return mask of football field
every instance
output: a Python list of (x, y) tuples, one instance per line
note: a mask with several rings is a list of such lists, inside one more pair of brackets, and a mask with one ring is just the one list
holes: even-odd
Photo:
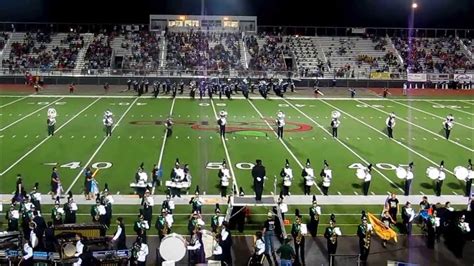
[[(71, 97), (67, 96), (0, 96), (0, 163), (1, 195), (14, 193), (17, 174), (22, 174), (27, 191), (31, 190), (35, 182), (39, 182), (42, 194), (48, 193), (52, 166), (58, 167), (64, 190), (81, 195), (84, 188), (83, 167), (90, 166), (95, 170), (100, 189), (107, 183), (111, 192), (123, 195), (134, 194), (129, 184), (135, 180), (135, 174), (140, 164), (150, 173), (154, 164), (161, 165), (164, 180), (168, 180), (176, 159), (182, 164), (189, 164), (192, 177), (191, 195), (198, 184), (202, 194), (219, 196), (218, 167), (224, 159), (230, 163), (235, 188), (242, 188), (247, 195), (253, 194), (251, 169), (256, 159), (261, 159), (267, 171), (264, 194), (269, 195), (274, 192), (274, 180), (277, 179), (277, 193), (279, 193), (282, 181), (279, 174), (287, 158), (293, 170), (294, 180), (290, 191), (294, 196), (303, 194), (302, 168), (308, 158), (317, 174), (323, 167), (323, 160), (327, 160), (334, 174), (328, 195), (362, 195), (362, 181), (356, 178), (356, 169), (370, 163), (374, 164), (369, 195), (387, 195), (390, 191), (402, 195), (403, 181), (396, 176), (395, 168), (415, 162), (411, 195), (434, 195), (434, 183), (426, 176), (426, 168), (437, 165), (444, 159), (447, 176), (442, 191), (443, 195), (463, 195), (465, 185), (452, 174), (456, 166), (466, 166), (468, 159), (473, 157), (474, 145), (474, 101), (470, 99), (381, 99), (377, 98), (345, 99), (270, 99), (196, 100), (140, 97), (90, 96)], [(47, 137), (46, 119), (49, 106), (57, 109), (56, 135)], [(275, 120), (278, 110), (287, 114), (284, 140), (277, 139), (275, 131)], [(219, 137), (216, 120), (220, 110), (228, 111), (228, 123), (225, 141)], [(113, 113), (115, 123), (112, 136), (106, 138), (102, 118), (107, 109)], [(386, 137), (385, 120), (391, 111), (397, 115), (393, 141)], [(338, 139), (331, 138), (331, 112), (336, 110), (341, 113)], [(450, 112), (456, 120), (449, 140), (445, 140), (442, 122)], [(170, 115), (174, 122), (172, 135), (166, 138), (164, 122)], [(320, 196), (322, 179), (317, 175), (317, 184), (311, 188), (311, 193)], [(164, 195), (165, 187), (160, 185), (154, 193)], [(343, 208), (338, 208), (339, 213), (344, 213)]]

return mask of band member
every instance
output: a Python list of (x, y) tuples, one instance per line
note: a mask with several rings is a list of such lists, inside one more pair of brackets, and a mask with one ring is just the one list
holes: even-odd
[(435, 189), (436, 196), (438, 196), (439, 197), (441, 195), (442, 187), (444, 180), (446, 176), (444, 170), (444, 161), (445, 160), (441, 161), (439, 168), (439, 176), (436, 180)]
[(107, 229), (109, 228), (112, 220), (112, 211), (113, 213), (112, 205), (114, 202), (114, 200), (108, 188), (108, 184), (106, 182), (104, 185), (104, 189), (102, 193), (101, 199), (102, 203), (105, 207), (106, 212), (105, 217), (105, 224)]
[(35, 207), (35, 208), (37, 211), (41, 211), (41, 198), (42, 200), (41, 194), (39, 191), (39, 184), (40, 183), (36, 182), (31, 192), (30, 191), (30, 196), (31, 202)]
[(195, 195), (194, 198), (193, 196), (189, 202), (192, 206), (192, 212), (196, 212), (200, 214), (202, 213), (202, 201), (199, 194), (199, 186), (196, 187)]
[(356, 94), (356, 90), (354, 88), (350, 88), (349, 90), (351, 98), (354, 98)]
[(255, 198), (256, 201), (261, 201), (263, 190), (264, 184), (264, 180), (266, 177), (266, 172), (265, 168), (262, 164), (262, 160), (257, 159), (256, 161), (256, 165), (252, 168), (252, 176), (254, 180), (254, 188), (256, 197)]
[(26, 241), (26, 242), (23, 246), (23, 255), (19, 264), (19, 265), (24, 266), (32, 266), (34, 265), (33, 256), (33, 249), (30, 241)]
[(107, 94), (109, 90), (110, 86), (108, 83), (105, 83), (104, 86), (104, 90), (105, 94)]
[(149, 190), (147, 189), (145, 192), (144, 196), (142, 199), (141, 205), (142, 207), (142, 213), (144, 217), (144, 218), (148, 223), (150, 225), (152, 220), (154, 201), (154, 199)]
[(387, 199), (385, 209), (388, 209), (388, 211), (390, 215), (395, 222), (397, 221), (397, 214), (399, 211), (399, 201), (396, 197), (396, 193), (392, 193), (390, 198)]
[(158, 230), (159, 238), (161, 241), (170, 231), (170, 229), (166, 220), (167, 211), (166, 209), (162, 209), (161, 214), (159, 215), (155, 224), (155, 228)]
[(387, 132), (389, 138), (393, 138), (393, 128), (394, 128), (396, 123), (395, 118), (395, 114), (392, 112), (386, 120)]
[(227, 119), (227, 115), (228, 115), (226, 111), (222, 110), (219, 114), (219, 118), (217, 122), (219, 126), (219, 130), (220, 136), (225, 138), (225, 134)]
[(193, 231), (190, 242), (188, 244), (187, 249), (189, 252), (189, 265), (193, 265), (201, 263), (205, 263), (206, 261), (203, 241), (202, 240), (202, 233), (200, 230), (200, 226), (196, 226)]
[(115, 248), (118, 250), (123, 250), (127, 249), (126, 242), (126, 237), (125, 224), (123, 223), (123, 219), (122, 217), (118, 217), (116, 220), (117, 225), (117, 229), (115, 233), (114, 232), (114, 236), (112, 239), (115, 245)]
[(453, 129), (454, 122), (454, 118), (451, 113), (450, 115), (447, 116), (445, 121), (443, 123), (443, 128), (445, 132), (445, 137), (448, 141), (450, 134), (452, 127)]
[(311, 191), (311, 186), (313, 186), (315, 180), (314, 169), (311, 168), (310, 161), (311, 160), (307, 159), (305, 168), (302, 171), (302, 176), (304, 179), (304, 194), (306, 195), (310, 195)]
[(370, 189), (371, 178), (372, 164), (369, 164), (365, 170), (365, 174), (363, 186), (363, 193), (366, 197), (368, 195), (369, 187)]
[(285, 114), (281, 111), (279, 111), (277, 115), (276, 123), (277, 127), (277, 132), (278, 138), (283, 138), (283, 134), (285, 123)]
[(327, 240), (327, 244), (328, 258), (331, 264), (332, 257), (331, 255), (335, 254), (337, 250), (337, 242), (338, 238), (341, 234), (340, 228), (336, 227), (336, 223), (334, 214), (332, 214), (329, 223), (329, 227), (327, 227), (325, 231), (324, 236)]
[(229, 225), (227, 221), (223, 221), (221, 227), (221, 241), (220, 245), (222, 248), (222, 259), (226, 264), (227, 265), (232, 265), (232, 247), (233, 243), (231, 233), (229, 229), (228, 231)]
[(468, 175), (466, 179), (465, 196), (467, 197), (471, 197), (471, 193), (472, 183), (474, 178), (474, 174), (473, 167), (471, 159), (468, 159), (468, 163), (467, 167), (466, 167), (468, 171)]
[(60, 197), (62, 186), (61, 188), (61, 184), (60, 177), (58, 171), (56, 167), (53, 167), (51, 177), (51, 193), (53, 201), (56, 197)]
[(219, 170), (218, 176), (220, 180), (221, 195), (222, 197), (226, 197), (227, 195), (227, 187), (228, 189), (230, 179), (232, 178), (230, 174), (230, 170), (227, 168), (226, 164), (226, 160), (223, 160), (223, 162)]
[[(147, 257), (149, 253), (149, 249), (147, 244), (146, 243), (145, 239), (140, 238), (142, 237), (137, 237), (137, 240), (135, 244), (134, 245), (136, 260), (138, 266), (145, 266), (146, 264)], [(134, 253), (133, 250), (132, 253)]]
[(316, 197), (314, 194), (313, 197), (312, 207), (309, 208), (310, 221), (309, 226), (309, 231), (312, 237), (316, 237), (321, 213), (321, 208), (317, 203)]
[(404, 188), (404, 194), (405, 196), (409, 196), (411, 185), (412, 182), (414, 177), (414, 170), (413, 172), (414, 163), (412, 162), (410, 162), (407, 169), (407, 175), (405, 179)]
[(219, 203), (216, 203), (215, 211), (215, 215), (212, 216), (211, 221), (211, 229), (213, 233), (218, 233), (218, 230), (219, 228), (222, 224), (223, 218), (225, 218), (220, 215), (221, 213)]
[(54, 225), (59, 225), (63, 224), (63, 221), (64, 209), (60, 207), (60, 203), (59, 200), (56, 200), (54, 208), (52, 210), (52, 220)]
[(367, 217), (363, 217), (362, 219), (362, 223), (358, 226), (357, 233), (359, 240), (360, 259), (362, 262), (366, 262), (369, 254), (371, 239), (372, 232), (372, 228), (371, 224), (368, 224)]
[(169, 137), (172, 135), (172, 130), (173, 122), (171, 117), (168, 117), (166, 121), (165, 122), (166, 132), (166, 136)]
[(267, 220), (264, 223), (263, 231), (265, 246), (265, 256), (270, 265), (272, 265), (272, 260), (270, 256), (271, 254), (274, 258), (275, 263), (276, 265), (276, 257), (274, 251), (275, 251), (274, 246), (273, 239), (275, 235), (275, 231), (276, 227), (275, 219), (272, 212), (268, 212), (267, 216)]
[(332, 177), (332, 173), (326, 160), (324, 160), (324, 168), (321, 170), (320, 175), (321, 176), (323, 180), (322, 185), (322, 190), (324, 195), (327, 196), (328, 194), (329, 188), (331, 184)]
[(253, 263), (248, 265), (263, 265), (263, 264), (265, 257), (264, 255), (265, 251), (265, 241), (264, 243), (262, 232), (258, 231), (257, 231), (255, 235), (255, 242), (254, 246), (255, 250), (253, 255), (251, 259), (252, 262)]
[(105, 125), (106, 136), (111, 136), (112, 132), (112, 128), (114, 123), (113, 120), (113, 114), (109, 111), (107, 110), (104, 115), (103, 121), (104, 127)]
[(48, 111), (47, 125), (48, 129), (48, 136), (54, 136), (55, 131), (56, 117), (57, 114), (55, 109), (53, 108), (49, 108)]
[(134, 222), (134, 230), (139, 238), (143, 239), (143, 242), (146, 242), (147, 238), (146, 237), (146, 233), (149, 228), (150, 228), (148, 223), (144, 218), (143, 214), (139, 214), (138, 216), (138, 220)]
[(337, 118), (333, 118), (331, 122), (332, 133), (332, 137), (335, 138), (339, 137), (338, 136), (338, 128), (340, 124), (340, 122)]
[(64, 222), (66, 224), (75, 224), (76, 222), (76, 213), (78, 209), (78, 207), (73, 198), (73, 196), (71, 190), (68, 194), (68, 202), (64, 204), (65, 217)]
[(292, 184), (293, 177), (293, 173), (291, 167), (290, 169), (289, 161), (290, 160), (286, 159), (284, 169), (283, 167), (279, 175), (283, 178), (283, 187), (282, 192), (283, 196), (287, 196), (291, 195), (290, 191), (289, 191)]
[(294, 240), (295, 251), (296, 255), (295, 260), (295, 264), (301, 265), (305, 265), (305, 240), (304, 233), (302, 230), (302, 218), (300, 214), (298, 209), (296, 209), (295, 212), (295, 221), (292, 226), (291, 233), (292, 236)]
[(463, 252), (466, 240), (466, 235), (470, 233), (471, 229), (468, 222), (464, 221), (466, 220), (466, 218), (464, 214), (462, 215), (456, 219), (456, 225), (454, 230), (453, 231), (454, 235), (453, 237), (456, 243), (454, 248), (453, 249), (454, 253), (456, 257), (461, 258), (463, 257)]
[(415, 217), (415, 212), (412, 207), (410, 202), (407, 201), (405, 205), (405, 206), (402, 207), (402, 219), (405, 232), (408, 236), (411, 235), (412, 231), (412, 224)]
[(171, 199), (171, 195), (169, 193), (166, 195), (166, 199), (163, 201), (162, 205), (162, 209), (166, 209), (167, 211), (167, 213), (172, 214), (175, 207), (174, 201)]
[(74, 257), (78, 258), (78, 261), (74, 263), (74, 266), (81, 265), (82, 265), (82, 256), (84, 251), (84, 247), (85, 247), (83, 243), (82, 242), (82, 238), (80, 234), (76, 234), (75, 239), (76, 237), (76, 241), (75, 248), (76, 246), (76, 251), (74, 255)]

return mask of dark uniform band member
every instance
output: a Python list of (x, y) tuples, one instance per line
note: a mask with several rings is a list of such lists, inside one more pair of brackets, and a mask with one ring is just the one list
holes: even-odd
[(300, 214), (298, 209), (296, 209), (295, 212), (295, 221), (292, 226), (291, 233), (292, 236), (294, 240), (295, 254), (296, 252), (295, 261), (295, 265), (305, 265), (305, 238), (302, 229), (302, 218)]
[(362, 223), (358, 226), (357, 233), (357, 234), (359, 238), (359, 249), (360, 259), (362, 262), (366, 262), (369, 254), (370, 248), (371, 239), (372, 231), (372, 227), (367, 221), (367, 217), (364, 216), (362, 219)]
[(466, 179), (466, 183), (465, 194), (466, 197), (470, 197), (471, 196), (471, 192), (472, 184), (474, 178), (474, 174), (473, 167), (471, 159), (468, 159), (468, 166), (467, 164), (468, 175)]
[(333, 258), (331, 255), (335, 254), (337, 250), (337, 244), (338, 236), (341, 235), (340, 228), (336, 227), (336, 223), (334, 214), (332, 214), (329, 223), (329, 227), (327, 227), (325, 231), (324, 236), (327, 240), (327, 246), (328, 258), (330, 262), (331, 266), (332, 265), (331, 261)]
[(314, 194), (313, 197), (312, 205), (309, 209), (310, 220), (309, 227), (309, 231), (312, 237), (316, 237), (317, 235), (318, 227), (320, 219), (321, 212), (321, 208), (317, 203), (316, 197)]
[(396, 123), (395, 120), (395, 114), (393, 113), (392, 112), (386, 120), (387, 132), (389, 138), (393, 138), (393, 129)]
[(122, 250), (127, 249), (126, 242), (126, 237), (125, 226), (123, 222), (123, 218), (122, 217), (118, 217), (116, 221), (117, 223), (117, 229), (112, 240), (113, 241), (115, 245), (117, 250)]
[(262, 160), (257, 159), (256, 161), (256, 165), (252, 168), (252, 176), (254, 180), (253, 183), (254, 183), (254, 187), (256, 198), (255, 196), (256, 201), (261, 201), (262, 197), (263, 190), (264, 184), (264, 180), (266, 177), (266, 172), (265, 168), (262, 164)]
[(169, 137), (172, 135), (172, 130), (173, 122), (171, 117), (169, 117), (165, 122), (166, 132), (166, 136)]

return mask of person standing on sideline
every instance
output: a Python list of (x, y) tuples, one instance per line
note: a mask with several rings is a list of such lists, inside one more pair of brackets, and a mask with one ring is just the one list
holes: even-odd
[(265, 246), (265, 257), (266, 257), (269, 264), (272, 265), (272, 260), (270, 255), (272, 255), (274, 260), (275, 264), (277, 264), (274, 247), (273, 239), (275, 235), (276, 224), (275, 223), (275, 219), (272, 212), (268, 212), (267, 217), (267, 219), (264, 224), (263, 231)]
[(412, 232), (412, 224), (415, 217), (415, 212), (411, 206), (411, 203), (407, 201), (405, 205), (405, 206), (402, 207), (402, 216), (403, 226), (408, 237), (409, 236), (410, 236)]
[(405, 83), (407, 82), (403, 83), (403, 89), (402, 87), (403, 95), (403, 96), (407, 96), (407, 83)]
[(291, 238), (287, 237), (288, 238), (284, 239), (284, 243), (277, 249), (276, 253), (279, 254), (280, 258), (280, 265), (283, 266), (292, 266), (292, 258), (293, 260), (296, 256), (295, 252), (293, 248), (290, 244)]
[(256, 196), (256, 198), (255, 196), (256, 201), (261, 201), (263, 190), (264, 184), (264, 180), (266, 177), (266, 172), (265, 168), (262, 164), (262, 160), (257, 159), (256, 161), (256, 165), (252, 168), (252, 176), (254, 179), (254, 188)]
[(396, 193), (392, 193), (390, 198), (388, 198), (386, 204), (385, 209), (388, 209), (388, 211), (390, 215), (395, 222), (397, 222), (397, 215), (399, 211), (399, 201), (396, 197)]

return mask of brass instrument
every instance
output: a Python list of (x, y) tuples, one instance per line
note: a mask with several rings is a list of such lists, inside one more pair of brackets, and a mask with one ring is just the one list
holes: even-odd
[(370, 247), (372, 231), (371, 229), (370, 231), (367, 225), (365, 226), (365, 230), (364, 247), (365, 249), (369, 249)]
[(95, 213), (97, 214), (95, 214), (94, 219), (95, 221), (99, 221), (100, 220), (100, 216), (98, 207), (96, 205), (95, 209)]
[(335, 230), (335, 226), (334, 228), (332, 228), (330, 239), (330, 241), (332, 244), (336, 244), (337, 240), (337, 234)]
[(302, 240), (303, 236), (301, 233), (301, 230), (299, 230), (295, 240), (297, 244), (300, 244)]
[(163, 218), (164, 220), (164, 225), (162, 229), (161, 228), (161, 233), (164, 237), (165, 236), (168, 234), (169, 230), (168, 222), (167, 222), (165, 218)]

